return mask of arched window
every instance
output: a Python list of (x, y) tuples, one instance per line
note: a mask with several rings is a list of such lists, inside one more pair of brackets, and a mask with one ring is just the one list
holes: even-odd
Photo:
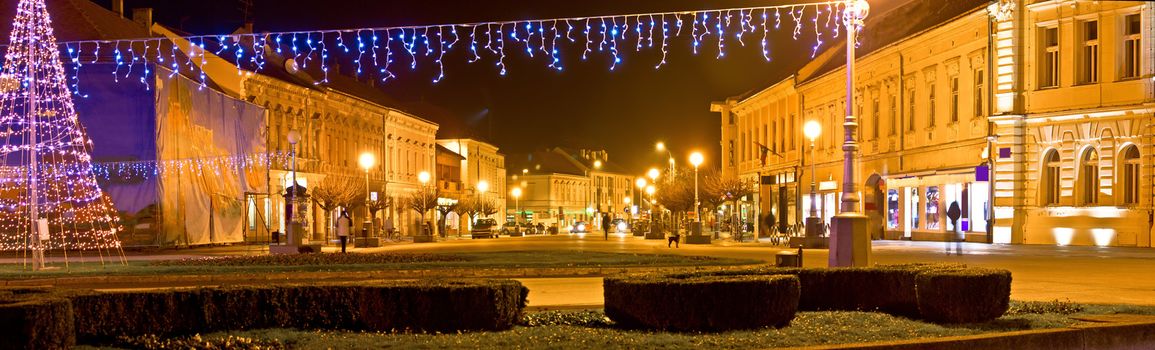
[(1058, 152), (1052, 149), (1043, 157), (1042, 168), (1042, 174), (1040, 184), (1040, 188), (1042, 205), (1052, 205), (1058, 203), (1060, 191), (1060, 183), (1059, 179), (1060, 173), (1060, 160)]
[(1140, 154), (1138, 148), (1133, 145), (1125, 147), (1118, 158), (1119, 178), (1119, 185), (1116, 190), (1121, 191), (1122, 204), (1137, 204), (1139, 196), (1139, 182)]
[(1088, 148), (1083, 154), (1080, 159), (1079, 178), (1079, 189), (1081, 192), (1080, 196), (1081, 204), (1096, 204), (1098, 201), (1099, 185), (1098, 158), (1097, 151), (1093, 148)]

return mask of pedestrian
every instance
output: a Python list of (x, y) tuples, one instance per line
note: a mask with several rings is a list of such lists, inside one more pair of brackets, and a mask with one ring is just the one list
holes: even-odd
[(341, 246), (341, 252), (346, 254), (347, 241), (350, 229), (352, 222), (347, 211), (343, 210), (341, 214), (337, 220), (337, 234), (339, 238)]
[(605, 240), (608, 240), (608, 236), (611, 225), (610, 221), (609, 216), (608, 214), (603, 214), (601, 218), (601, 225), (603, 229)]
[(962, 253), (961, 244), (963, 240), (961, 236), (961, 231), (958, 225), (958, 220), (961, 215), (961, 210), (957, 201), (952, 201), (947, 211), (947, 217), (951, 222), (952, 231), (947, 233), (947, 241), (948, 241), (946, 249), (949, 256), (950, 252), (950, 245), (949, 241), (954, 241), (955, 251), (956, 255), (961, 255)]

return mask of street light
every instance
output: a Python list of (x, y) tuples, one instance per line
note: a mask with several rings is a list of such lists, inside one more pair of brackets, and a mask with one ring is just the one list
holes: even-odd
[(699, 152), (693, 152), (689, 158), (690, 163), (694, 166), (695, 176), (695, 202), (694, 200), (695, 216), (696, 222), (700, 224), (701, 223), (700, 212), (699, 194), (698, 175), (698, 168), (700, 164), (704, 161), (703, 155)]
[(660, 176), (660, 171), (656, 168), (650, 168), (648, 172), (647, 171), (647, 176), (652, 180), (650, 181), (656, 183), (656, 179)]
[(422, 204), (420, 216), (421, 220), (420, 229), (423, 236), (427, 236), (425, 230), (425, 222), (424, 217), (427, 206), (427, 189), (426, 184), (430, 181), (431, 177), (430, 173), (426, 171), (421, 171), (418, 175), (418, 179), (421, 184), (421, 192)]
[(287, 139), (291, 146), (290, 150), (292, 161), (292, 182), (290, 186), (290, 205), (291, 209), (287, 218), (288, 225), (286, 238), (290, 245), (295, 245), (299, 243), (297, 239), (293, 224), (294, 216), (297, 209), (296, 203), (297, 169), (296, 144), (301, 140), (301, 135), (299, 131), (295, 130), (290, 130), (287, 135)]
[(831, 224), (832, 229), (830, 251), (828, 262), (830, 266), (870, 266), (870, 239), (868, 235), (870, 220), (859, 209), (860, 198), (858, 192), (858, 151), (860, 147), (856, 138), (859, 125), (858, 116), (854, 116), (855, 60), (855, 46), (857, 34), (864, 24), (864, 19), (868, 15), (870, 7), (866, 0), (853, 0), (847, 2), (843, 11), (843, 20), (846, 27), (846, 90), (844, 127), (842, 191), (840, 213), (835, 216)]
[[(814, 218), (817, 217), (816, 195), (816, 166), (815, 143), (816, 138), (821, 135), (821, 126), (817, 121), (811, 120), (804, 124), (804, 135), (810, 142), (811, 153), (812, 177), (810, 192), (810, 218)], [(808, 222), (807, 228), (810, 229), (810, 223)]]
[(520, 222), (520, 216), (519, 199), (522, 194), (522, 191), (520, 187), (516, 187), (511, 190), (511, 194), (515, 200), (515, 222)]
[(484, 205), (482, 202), (484, 192), (488, 191), (489, 185), (488, 181), (483, 180), (479, 180), (476, 186), (478, 202), (478, 207), (483, 209)]
[(375, 156), (367, 151), (359, 156), (358, 163), (365, 173), (366, 194), (365, 201), (366, 217), (365, 222), (370, 222), (373, 220), (369, 217), (372, 215), (369, 208), (370, 195), (369, 180), (369, 174), (370, 170), (375, 164)]
[(664, 151), (667, 153), (669, 166), (670, 170), (670, 174), (675, 174), (675, 165), (676, 167), (675, 159), (672, 155), (671, 151), (666, 146), (663, 142), (658, 141), (655, 146), (656, 150), (660, 152)]

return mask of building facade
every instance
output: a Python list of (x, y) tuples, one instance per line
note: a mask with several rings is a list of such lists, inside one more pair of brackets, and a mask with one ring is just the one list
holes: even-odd
[[(967, 241), (1025, 244), (1152, 246), (1152, 115), (1155, 105), (1152, 90), (1152, 5), (1138, 2), (1002, 1), (989, 6), (987, 1), (933, 2), (913, 1), (892, 12), (868, 18), (860, 56), (854, 61), (857, 80), (853, 109), (859, 117), (861, 209), (870, 217), (873, 238), (924, 240), (941, 240), (954, 232), (964, 232)], [(713, 110), (722, 113), (723, 173), (760, 179), (757, 203), (762, 213), (774, 213), (780, 225), (794, 225), (809, 215), (811, 187), (817, 214), (827, 223), (837, 211), (841, 188), (843, 123), (846, 95), (843, 48), (833, 47), (792, 76), (761, 91), (714, 104)], [(889, 23), (927, 13), (935, 13), (906, 32), (883, 28)], [(802, 124), (816, 120), (823, 128), (813, 144), (802, 135)], [(959, 205), (963, 216), (956, 226), (943, 215), (953, 202)]]
[[(506, 209), (506, 200), (509, 193), (506, 184), (505, 156), (500, 152), (497, 146), (480, 140), (465, 138), (457, 139), (442, 139), (436, 140), (437, 144), (463, 157), (460, 168), (460, 177), (463, 188), (461, 196), (471, 196), (486, 201), (494, 203), (497, 209), (495, 214), (484, 217), (495, 219), (502, 223)], [(451, 219), (457, 221), (460, 230), (468, 231), (472, 220)], [(482, 192), (478, 185), (484, 181), (487, 187)], [(452, 213), (451, 218), (456, 217)]]
[(515, 202), (511, 197), (507, 204), (511, 208), (519, 205), (523, 214), (547, 225), (556, 223), (562, 230), (578, 221), (584, 221), (599, 228), (604, 214), (612, 218), (630, 217), (633, 206), (634, 182), (636, 178), (609, 161), (608, 153), (603, 150), (571, 149), (556, 147), (529, 154), (517, 163), (521, 170), (509, 175), (509, 183), (522, 189), (522, 197)]

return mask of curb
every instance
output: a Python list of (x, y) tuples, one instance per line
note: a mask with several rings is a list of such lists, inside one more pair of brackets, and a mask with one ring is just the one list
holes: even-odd
[(1101, 349), (1155, 349), (1155, 321), (1144, 322), (1100, 323), (1079, 325), (1063, 328), (1032, 330), (965, 336), (898, 341), (787, 348), (798, 350), (855, 349), (858, 350), (954, 350), (999, 349), (1076, 350)]
[(146, 287), (235, 284), (260, 284), (272, 282), (343, 282), (367, 280), (444, 278), (535, 278), (558, 277), (599, 277), (638, 273), (713, 271), (749, 268), (763, 264), (752, 264), (748, 265), (702, 266), (627, 267), (571, 268), (560, 267), (554, 268), (492, 268), (461, 270), (447, 268), (441, 269), (391, 270), (334, 272), (286, 272), (262, 274), (208, 274), (186, 275), (124, 275), (65, 277), (34, 279), (6, 280), (0, 281), (0, 287), (19, 287), (42, 286), (67, 288), (88, 287), (98, 287), (104, 285), (130, 285)]

